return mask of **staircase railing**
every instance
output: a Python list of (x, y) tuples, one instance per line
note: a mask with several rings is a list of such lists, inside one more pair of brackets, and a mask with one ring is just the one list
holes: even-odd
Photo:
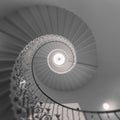
[[(79, 108), (72, 108), (64, 105), (56, 101), (44, 92), (41, 88), (36, 81), (33, 71), (33, 64), (34, 54), (32, 57), (31, 54), (28, 58), (27, 53), (30, 48), (30, 46), (26, 46), (24, 50), (22, 51), (17, 59), (15, 64), (13, 68), (13, 72), (11, 78), (11, 100), (13, 105), (13, 109), (15, 114), (15, 118), (19, 120), (120, 120), (120, 109), (116, 110), (108, 111), (92, 111), (82, 110)], [(32, 41), (30, 44), (32, 45)]]

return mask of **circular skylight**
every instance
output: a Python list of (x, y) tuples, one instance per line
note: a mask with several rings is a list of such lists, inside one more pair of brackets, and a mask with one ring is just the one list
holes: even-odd
[(60, 66), (64, 64), (66, 59), (66, 56), (63, 54), (59, 52), (60, 53), (56, 53), (53, 57), (53, 61), (55, 65)]
[[(74, 52), (73, 54), (71, 49), (71, 48), (63, 43), (59, 43), (59, 46), (64, 46), (64, 47), (62, 51), (62, 49), (54, 49), (48, 54), (47, 58), (47, 62), (50, 69), (51, 70), (56, 73), (61, 74), (67, 73), (67, 72), (71, 71), (74, 66), (76, 62), (76, 59), (73, 58), (76, 58), (72, 55), (76, 52), (74, 50), (73, 53)], [(67, 52), (65, 51), (66, 50), (67, 50)], [(64, 48), (67, 48), (65, 49)]]

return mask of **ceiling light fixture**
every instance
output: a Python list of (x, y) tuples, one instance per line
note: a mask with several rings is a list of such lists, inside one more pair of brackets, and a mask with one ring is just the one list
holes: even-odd
[(105, 103), (104, 102), (103, 107), (105, 110), (109, 110), (110, 106), (108, 103)]

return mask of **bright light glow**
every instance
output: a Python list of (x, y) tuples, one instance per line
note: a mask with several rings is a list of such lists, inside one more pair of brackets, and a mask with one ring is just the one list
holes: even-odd
[(104, 102), (103, 107), (105, 110), (109, 110), (110, 106), (108, 103), (105, 103)]
[(65, 63), (65, 59), (66, 59), (64, 55), (65, 54), (60, 53), (56, 53), (53, 57), (53, 62), (57, 65), (59, 66), (64, 64)]

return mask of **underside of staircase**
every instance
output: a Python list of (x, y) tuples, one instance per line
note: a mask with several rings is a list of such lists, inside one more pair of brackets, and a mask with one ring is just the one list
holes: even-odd
[[(19, 10), (12, 13), (0, 20), (0, 120), (64, 120), (120, 120), (119, 110), (109, 111), (92, 111), (82, 110), (79, 108), (72, 108), (64, 105), (53, 99), (48, 95), (41, 89), (40, 84), (43, 84), (55, 90), (66, 91), (76, 90), (83, 86), (90, 80), (91, 80), (97, 69), (97, 62), (96, 55), (97, 57), (96, 43), (95, 39), (91, 31), (85, 22), (80, 18), (73, 13), (68, 11), (64, 9), (53, 6), (43, 5), (38, 6), (34, 6), (23, 8)], [(61, 52), (67, 56), (68, 58), (66, 65), (61, 68), (51, 62), (51, 56)], [(64, 51), (68, 51), (65, 54)]]

